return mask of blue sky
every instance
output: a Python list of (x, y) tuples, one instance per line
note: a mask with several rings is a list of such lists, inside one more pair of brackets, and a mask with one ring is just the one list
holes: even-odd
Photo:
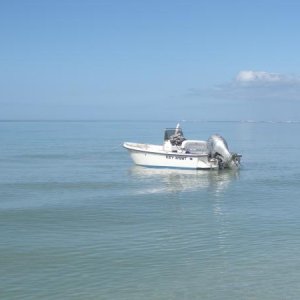
[(103, 1), (55, 0), (49, 1), (27, 0), (19, 1), (1, 1), (0, 8), (0, 119), (67, 119), (200, 120), (300, 120), (300, 34), (299, 1), (278, 1), (274, 0), (250, 1), (177, 1), (148, 1), (118, 0)]

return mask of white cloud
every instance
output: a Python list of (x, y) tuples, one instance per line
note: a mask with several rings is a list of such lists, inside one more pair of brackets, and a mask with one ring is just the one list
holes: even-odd
[(248, 70), (246, 71), (240, 71), (236, 77), (236, 81), (239, 82), (245, 83), (254, 82), (263, 82), (267, 83), (274, 82), (279, 82), (285, 79), (284, 78), (282, 75), (275, 73), (270, 73), (262, 71), (254, 71)]
[(276, 120), (300, 120), (300, 77), (277, 73), (273, 73), (262, 71), (244, 71), (239, 72), (232, 80), (226, 83), (216, 85), (206, 89), (191, 89), (189, 94), (191, 97), (189, 103), (193, 103), (194, 107), (198, 107), (197, 113), (203, 116), (203, 118), (213, 118), (222, 120), (227, 119)]
[(277, 86), (283, 87), (284, 86), (300, 86), (300, 78), (295, 76), (286, 75), (278, 73), (272, 73), (264, 71), (243, 70), (238, 73), (235, 79), (234, 83), (235, 85), (248, 86), (269, 86), (271, 85), (272, 87)]
[(191, 94), (195, 96), (199, 96), (217, 100), (225, 100), (227, 99), (235, 101), (247, 100), (252, 101), (263, 101), (267, 100), (284, 102), (291, 101), (300, 101), (300, 77), (263, 71), (241, 70), (231, 82), (221, 84), (205, 90), (201, 90), (193, 89)]

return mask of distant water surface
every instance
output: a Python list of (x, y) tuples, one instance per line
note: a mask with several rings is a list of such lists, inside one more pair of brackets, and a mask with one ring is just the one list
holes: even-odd
[(300, 157), (300, 123), (193, 122), (181, 123), (185, 135), (192, 139), (206, 139), (215, 132), (225, 136), (231, 150), (241, 153), (243, 165), (240, 171), (192, 171), (146, 168), (134, 166), (122, 145), (123, 141), (162, 143), (164, 128), (177, 125), (169, 122), (143, 122), (104, 121), (100, 122), (0, 122), (0, 226), (1, 230), (0, 249), (0, 299), (233, 299), (298, 299), (300, 295)]

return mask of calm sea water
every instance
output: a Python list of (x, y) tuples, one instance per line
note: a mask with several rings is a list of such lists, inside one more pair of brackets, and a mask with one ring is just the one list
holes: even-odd
[(162, 143), (163, 128), (177, 125), (169, 122), (0, 122), (0, 299), (248, 299), (300, 299), (300, 152), (300, 123), (261, 123), (189, 122), (181, 123), (186, 137), (205, 139), (217, 132), (225, 137), (231, 149), (243, 154), (243, 166), (239, 172), (223, 171), (186, 171), (142, 168), (133, 165), (127, 152), (121, 146), (124, 141)]

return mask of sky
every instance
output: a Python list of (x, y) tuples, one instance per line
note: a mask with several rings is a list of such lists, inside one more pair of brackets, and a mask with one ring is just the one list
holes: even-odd
[(187, 0), (183, 1), (175, 0), (80, 0), (0, 0), (0, 120), (196, 120), (213, 121), (217, 120), (300, 121), (300, 17), (300, 1), (256, 0), (249, 1), (237, 0)]

